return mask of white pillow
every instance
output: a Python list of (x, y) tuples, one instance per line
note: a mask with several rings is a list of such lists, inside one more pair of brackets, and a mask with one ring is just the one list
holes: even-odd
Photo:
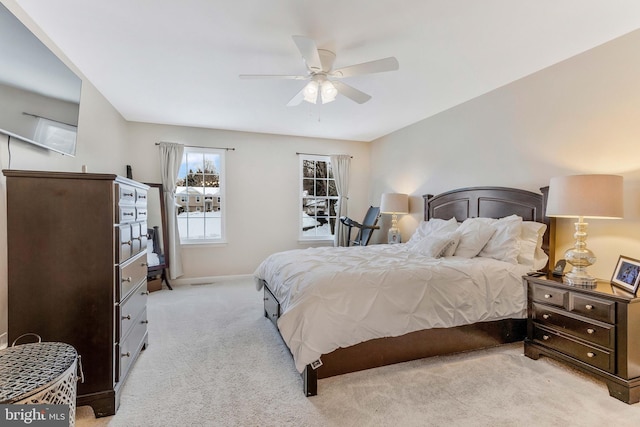
[(530, 221), (523, 221), (522, 226), (522, 231), (520, 237), (520, 252), (518, 256), (518, 263), (524, 265), (530, 266), (534, 270), (538, 270), (544, 268), (548, 260), (548, 255), (542, 250), (543, 237), (547, 228), (546, 224)]
[(481, 218), (481, 220), (485, 220), (495, 227), (496, 231), (479, 253), (478, 256), (487, 258), (491, 258), (507, 262), (514, 264), (518, 264), (518, 256), (520, 252), (520, 237), (522, 229), (522, 218), (516, 214), (496, 220)]
[(454, 253), (460, 239), (460, 234), (457, 232), (437, 232), (431, 234), (420, 240), (410, 247), (410, 250), (431, 258), (439, 258), (443, 256), (448, 252)]
[(433, 233), (442, 231), (443, 232), (451, 232), (456, 230), (458, 226), (455, 217), (447, 220), (437, 218), (433, 218), (427, 221), (422, 221), (407, 243), (407, 244), (412, 245), (416, 243), (416, 242)]
[(469, 218), (460, 225), (457, 230), (460, 234), (460, 241), (453, 255), (468, 258), (472, 258), (479, 254), (482, 249), (496, 231), (495, 227), (491, 224), (481, 221), (481, 218)]

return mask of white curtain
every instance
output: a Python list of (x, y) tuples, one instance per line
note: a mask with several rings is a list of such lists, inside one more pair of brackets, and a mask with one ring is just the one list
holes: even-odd
[(183, 158), (184, 146), (180, 144), (162, 142), (160, 145), (160, 154), (161, 176), (164, 193), (165, 210), (167, 214), (167, 232), (170, 237), (169, 242), (169, 271), (171, 280), (183, 275), (183, 271), (181, 255), (180, 236), (177, 221), (176, 198), (175, 200), (176, 185), (179, 168)]
[(351, 156), (347, 155), (330, 155), (331, 165), (335, 179), (338, 196), (337, 210), (336, 211), (337, 217), (334, 235), (334, 246), (347, 246), (349, 237), (347, 233), (349, 229), (340, 222), (339, 217), (347, 215), (347, 204), (349, 188), (349, 181)]

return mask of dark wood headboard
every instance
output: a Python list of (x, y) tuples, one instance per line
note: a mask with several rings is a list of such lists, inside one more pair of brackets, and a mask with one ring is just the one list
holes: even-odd
[(457, 221), (461, 222), (468, 218), (482, 217), (495, 218), (500, 218), (515, 214), (522, 217), (526, 221), (535, 221), (547, 224), (547, 228), (543, 242), (543, 248), (553, 263), (554, 257), (554, 251), (549, 242), (555, 241), (555, 231), (553, 222), (545, 215), (548, 192), (548, 187), (541, 188), (541, 193), (536, 193), (525, 190), (502, 187), (469, 187), (448, 191), (435, 196), (427, 194), (423, 196), (424, 200), (424, 219), (436, 218), (447, 219), (455, 217)]

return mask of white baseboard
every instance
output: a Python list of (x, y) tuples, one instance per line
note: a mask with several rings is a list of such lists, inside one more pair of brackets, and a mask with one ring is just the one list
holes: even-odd
[(170, 279), (171, 286), (199, 285), (215, 283), (223, 281), (227, 282), (237, 280), (245, 280), (253, 278), (253, 274), (246, 274), (242, 275), (234, 275), (218, 276), (200, 277), (186, 278)]

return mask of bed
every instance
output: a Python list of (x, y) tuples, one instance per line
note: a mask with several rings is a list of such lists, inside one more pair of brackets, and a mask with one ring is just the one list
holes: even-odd
[[(264, 292), (264, 314), (274, 323), (293, 356), (296, 367), (301, 373), (305, 396), (317, 395), (317, 381), (322, 378), (421, 358), (479, 349), (522, 340), (526, 333), (526, 295), (521, 276), (529, 271), (546, 269), (552, 224), (545, 218), (546, 188), (540, 193), (501, 187), (474, 187), (449, 191), (436, 196), (424, 195), (424, 220), (407, 244), (343, 248), (314, 248), (281, 252), (267, 257), (255, 272), (257, 288)], [(512, 235), (515, 225), (519, 231), (533, 226), (538, 234), (535, 241), (536, 259), (525, 263), (512, 247), (509, 251), (509, 262), (505, 262), (505, 245), (500, 246), (500, 258), (488, 247), (509, 229)], [(470, 243), (484, 245), (480, 256), (463, 256)], [(475, 240), (488, 229), (494, 230), (482, 244)], [(463, 231), (463, 225), (471, 225), (475, 234)], [(518, 239), (518, 249), (526, 244)]]

